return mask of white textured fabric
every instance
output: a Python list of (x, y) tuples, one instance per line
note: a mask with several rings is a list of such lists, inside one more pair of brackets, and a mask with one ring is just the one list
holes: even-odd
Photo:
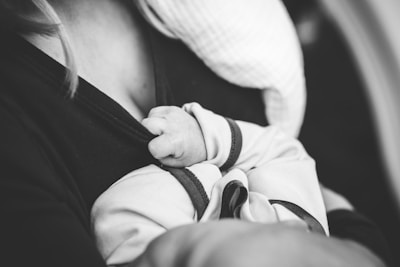
[(232, 83), (245, 87), (263, 89), (263, 98), (266, 105), (266, 116), (271, 124), (281, 127), (284, 131), (293, 136), (298, 135), (303, 119), (305, 108), (306, 96), (302, 54), (293, 24), (281, 0), (134, 0), (146, 19), (163, 34), (169, 37), (179, 39), (183, 42), (212, 70), (221, 77)]
[[(210, 202), (200, 221), (218, 220), (221, 206), (221, 196), (226, 184), (233, 180), (239, 180), (249, 190), (249, 197), (240, 211), (241, 218), (245, 220), (266, 223), (291, 220), (301, 220), (297, 216), (279, 204), (270, 205), (269, 199), (289, 201), (301, 207), (313, 216), (323, 227), (326, 233), (329, 233), (325, 210), (314, 163), (297, 140), (288, 136), (275, 126), (261, 127), (253, 124), (237, 121), (243, 136), (242, 150), (236, 163), (225, 175), (218, 169), (228, 158), (231, 147), (231, 132), (227, 121), (222, 117), (204, 109), (197, 103), (185, 104), (184, 109), (196, 117), (204, 135), (207, 151), (215, 151), (208, 154), (207, 161), (187, 168), (201, 181)], [(160, 234), (173, 227), (196, 222), (196, 212), (187, 193), (176, 179), (168, 172), (153, 165), (129, 173), (115, 183), (96, 200), (92, 209), (92, 222), (99, 249), (108, 264), (113, 265), (130, 262), (143, 252), (150, 241)]]

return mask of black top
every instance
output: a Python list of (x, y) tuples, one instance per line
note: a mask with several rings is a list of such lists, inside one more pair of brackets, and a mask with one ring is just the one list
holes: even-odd
[(76, 95), (73, 99), (69, 98), (67, 90), (63, 84), (64, 70), (62, 66), (28, 43), (18, 37), (10, 35), (6, 37), (0, 46), (0, 117), (1, 133), (0, 153), (1, 161), (0, 197), (2, 224), (0, 236), (12, 254), (6, 253), (6, 257), (11, 256), (12, 266), (22, 266), (22, 262), (38, 262), (37, 266), (100, 266), (104, 264), (94, 245), (91, 235), (89, 213), (93, 202), (104, 190), (119, 178), (131, 171), (154, 162), (147, 150), (147, 142), (153, 137), (148, 131), (118, 104), (82, 79)]
[[(11, 34), (2, 33), (3, 38), (0, 44), (0, 201), (0, 234), (2, 246), (0, 263), (5, 266), (75, 266), (106, 266), (95, 246), (90, 226), (90, 210), (95, 199), (116, 180), (131, 171), (155, 162), (147, 150), (147, 144), (153, 136), (118, 104), (82, 78), (76, 96), (71, 100), (63, 83), (65, 71), (64, 67), (21, 38)], [(266, 121), (259, 91), (239, 88), (218, 78), (182, 45), (159, 36), (152, 36), (155, 57), (157, 105), (174, 104), (180, 105), (189, 101), (196, 101), (219, 114), (265, 125)], [(166, 77), (162, 73), (161, 61), (167, 64)], [(168, 90), (167, 79), (174, 90)], [(156, 57), (161, 52), (165, 57)]]
[(351, 240), (363, 245), (379, 257), (389, 266), (393, 266), (392, 256), (386, 240), (378, 227), (362, 214), (348, 210), (335, 210), (328, 213), (328, 219), (331, 235), (338, 238)]

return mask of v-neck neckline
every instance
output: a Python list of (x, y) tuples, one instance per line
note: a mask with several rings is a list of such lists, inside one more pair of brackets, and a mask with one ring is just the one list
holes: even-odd
[[(94, 111), (101, 114), (107, 120), (126, 132), (130, 135), (134, 135), (139, 141), (147, 143), (154, 137), (142, 124), (117, 102), (88, 81), (79, 76), (79, 85), (75, 94), (71, 101), (77, 101), (82, 103)], [(69, 94), (67, 86), (63, 82), (65, 78), (65, 66), (58, 62), (47, 54), (20, 36), (9, 32), (5, 37), (6, 42), (10, 44), (12, 49), (19, 52), (15, 54), (17, 60), (21, 60), (26, 66), (31, 67), (32, 72), (40, 76), (47, 82), (52, 85), (52, 89), (61, 91), (67, 99)], [(173, 104), (173, 100), (163, 68), (156, 42), (155, 43), (154, 33), (149, 25), (145, 25), (149, 42), (153, 68), (155, 89), (155, 100), (156, 106)]]

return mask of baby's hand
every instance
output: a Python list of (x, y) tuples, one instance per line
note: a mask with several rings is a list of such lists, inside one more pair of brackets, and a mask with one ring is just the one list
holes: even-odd
[(196, 119), (182, 109), (174, 106), (160, 106), (152, 109), (149, 113), (148, 117), (142, 120), (143, 126), (149, 130), (152, 134), (159, 135), (148, 144), (149, 152), (164, 165), (172, 167), (186, 167), (206, 160), (206, 148), (205, 143), (201, 129)]

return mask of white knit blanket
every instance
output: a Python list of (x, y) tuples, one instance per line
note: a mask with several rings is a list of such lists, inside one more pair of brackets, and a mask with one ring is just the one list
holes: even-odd
[(211, 70), (224, 79), (239, 86), (262, 89), (266, 108), (265, 112), (270, 124), (277, 125), (292, 136), (297, 136), (303, 120), (306, 97), (302, 54), (294, 27), (283, 4), (280, 0), (134, 0), (144, 16), (155, 28), (168, 37), (179, 39), (189, 47)]

